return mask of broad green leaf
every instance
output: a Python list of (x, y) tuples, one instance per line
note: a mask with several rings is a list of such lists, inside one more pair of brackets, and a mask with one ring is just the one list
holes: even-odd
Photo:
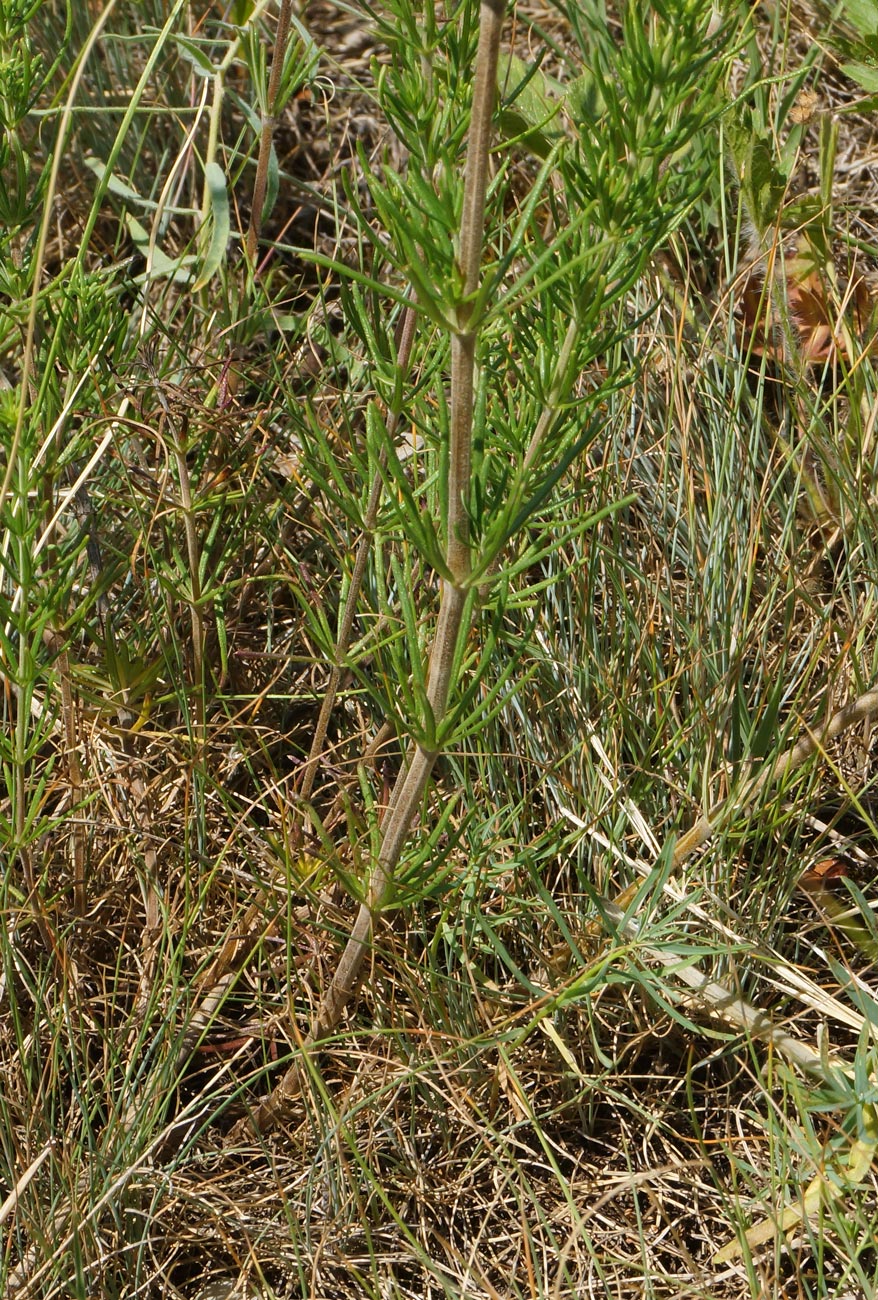
[(870, 94), (878, 92), (878, 67), (873, 66), (858, 62), (842, 64), (841, 70)]
[(878, 2), (874, 0), (844, 0), (843, 9), (845, 17), (862, 37), (874, 36), (878, 31)]
[(558, 96), (559, 87), (536, 68), (529, 68), (517, 55), (501, 55), (498, 70), (498, 85), (504, 102), (498, 115), (498, 123), (503, 134), (508, 140), (520, 138), (534, 153), (544, 159), (551, 150), (555, 139), (562, 133), (558, 128), (546, 130), (561, 111), (561, 102)]
[(591, 71), (587, 69), (566, 86), (565, 95), (570, 115), (574, 122), (581, 125), (596, 123), (607, 107), (597, 80)]

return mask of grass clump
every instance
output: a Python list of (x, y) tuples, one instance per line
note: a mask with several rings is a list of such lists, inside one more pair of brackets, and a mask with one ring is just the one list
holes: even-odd
[(838, 187), (863, 32), (825, 25), (825, 57), (803, 35), (699, 3), (504, 9), (500, 3), (297, 11), (263, 4), (71, 7), (33, 1), (1, 16), (4, 232), (0, 239), (2, 757), (2, 1291), (17, 1296), (719, 1295), (872, 1295), (874, 1149), (870, 722), (874, 712), (871, 234)]

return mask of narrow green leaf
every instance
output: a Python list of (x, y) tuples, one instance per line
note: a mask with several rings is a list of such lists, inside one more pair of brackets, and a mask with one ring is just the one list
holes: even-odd
[(84, 161), (86, 166), (102, 181), (106, 178), (106, 187), (113, 194), (141, 207), (153, 210), (158, 206), (155, 202), (143, 199), (133, 188), (114, 174), (106, 175), (106, 165), (102, 160), (96, 157), (87, 157)]
[(266, 221), (272, 212), (278, 196), (280, 184), (280, 170), (274, 141), (271, 142), (269, 157), (265, 199), (262, 212), (262, 221)]
[(228, 194), (225, 175), (218, 163), (211, 162), (204, 168), (210, 206), (210, 218), (212, 222), (211, 238), (204, 260), (201, 272), (192, 286), (192, 292), (196, 292), (205, 286), (212, 278), (219, 268), (225, 256), (230, 230), (230, 218)]
[(216, 68), (199, 44), (179, 34), (174, 34), (172, 38), (178, 49), (179, 54), (186, 62), (190, 64), (197, 75), (205, 79), (213, 79), (216, 75)]
[(175, 259), (170, 258), (155, 244), (150, 249), (150, 236), (143, 226), (130, 214), (125, 214), (125, 222), (135, 246), (149, 264), (149, 278), (153, 280), (169, 278), (180, 284), (188, 284), (192, 274), (191, 267), (195, 260), (194, 255), (184, 255)]

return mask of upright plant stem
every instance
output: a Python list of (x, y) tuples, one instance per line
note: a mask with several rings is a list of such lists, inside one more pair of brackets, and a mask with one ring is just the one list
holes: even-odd
[[(427, 695), (436, 725), (444, 719), (452, 683), (453, 665), (463, 625), (467, 581), (472, 569), (469, 523), (470, 477), (474, 391), (474, 363), (478, 323), (472, 321), (473, 299), (479, 285), (488, 176), (488, 157), (504, 6), (502, 0), (482, 0), (458, 255), (464, 286), (451, 347), (451, 421), (447, 491), (448, 508), (445, 562), (450, 576), (443, 580), (439, 615), (429, 661)], [(303, 1048), (307, 1049), (334, 1030), (358, 984), (363, 964), (371, 945), (374, 920), (391, 893), (396, 868), (439, 751), (414, 742), (394, 786), (382, 826), (382, 840), (369, 883), (366, 901), (361, 905), (352, 932)], [(303, 1065), (296, 1060), (270, 1096), (252, 1113), (251, 1122), (262, 1133), (283, 1122), (303, 1084)], [(243, 1124), (231, 1132), (230, 1141), (237, 1141), (246, 1134)]]
[(266, 108), (263, 114), (259, 153), (254, 188), (250, 223), (246, 240), (247, 257), (250, 264), (254, 264), (257, 245), (261, 231), (262, 212), (265, 202), (271, 148), (276, 122), (277, 104), (285, 58), (291, 18), (292, 0), (281, 0), (277, 31), (267, 94)]

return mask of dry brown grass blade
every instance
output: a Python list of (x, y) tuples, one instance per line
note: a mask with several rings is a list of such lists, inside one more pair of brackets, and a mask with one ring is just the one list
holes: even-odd
[[(806, 1074), (820, 1078), (825, 1077), (828, 1064), (847, 1069), (844, 1063), (821, 1054), (777, 1025), (771, 1017), (723, 985), (691, 967), (681, 967), (678, 955), (647, 947), (641, 950), (647, 960), (673, 969), (674, 974), (691, 992), (689, 996), (703, 1008), (748, 1037), (765, 1041), (783, 1058)], [(639, 938), (639, 928), (635, 917), (626, 918), (623, 910), (612, 903), (606, 903), (607, 914), (626, 938), (636, 942)]]
[(50, 1141), (22, 1174), (0, 1207), (0, 1226), (13, 1213), (21, 1196), (46, 1159), (51, 1155), (54, 1144)]
[[(148, 788), (142, 776), (137, 772), (131, 780), (132, 814), (142, 840), (145, 883), (144, 899), (145, 913), (141, 941), (141, 970), (127, 1045), (129, 1052), (133, 1053), (136, 1048), (139, 1030), (146, 1018), (159, 968), (158, 954), (161, 935), (161, 910), (158, 889), (158, 859), (151, 831), (151, 815)], [(136, 1097), (130, 1096), (124, 1123), (129, 1126), (136, 1122)]]

